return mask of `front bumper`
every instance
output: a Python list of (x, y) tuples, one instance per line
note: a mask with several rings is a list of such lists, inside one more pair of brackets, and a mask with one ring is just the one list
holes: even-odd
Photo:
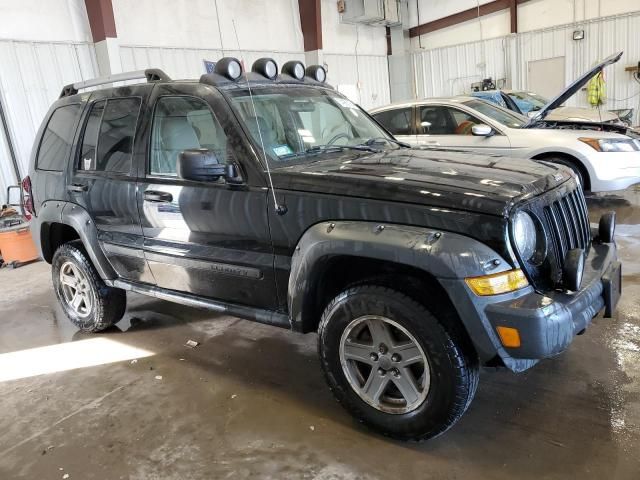
[[(595, 244), (594, 242), (586, 259), (580, 291), (569, 293), (557, 291), (539, 293), (531, 286), (507, 294), (480, 297), (476, 295), (460, 280), (446, 280), (442, 282), (449, 292), (482, 362), (493, 365), (498, 357), (506, 367), (515, 372), (523, 371), (535, 365), (539, 360), (557, 355), (568, 347), (576, 335), (582, 333), (601, 310), (610, 315), (615, 308), (621, 289), (620, 264), (617, 259), (617, 251), (614, 243)], [(518, 329), (521, 342), (518, 348), (503, 347), (497, 332), (498, 325)]]
[(640, 183), (640, 152), (597, 152), (590, 157), (592, 172), (590, 172), (591, 190), (597, 192), (623, 190), (632, 185)]
[(503, 347), (511, 358), (537, 360), (553, 356), (565, 350), (576, 335), (584, 331), (599, 312), (603, 310), (610, 316), (616, 305), (621, 291), (620, 264), (617, 260), (615, 244), (593, 245), (585, 262), (584, 273), (580, 291), (569, 293), (556, 291), (543, 294), (533, 291), (516, 299), (489, 304), (485, 308), (485, 313), (494, 331), (499, 326), (514, 328), (518, 330), (521, 340), (521, 346), (516, 348)]

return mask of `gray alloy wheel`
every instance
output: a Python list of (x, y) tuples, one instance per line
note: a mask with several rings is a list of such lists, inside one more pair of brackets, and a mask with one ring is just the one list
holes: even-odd
[(60, 281), (63, 299), (67, 304), (79, 317), (84, 318), (89, 316), (92, 312), (93, 301), (92, 300), (93, 296), (92, 288), (86, 276), (73, 262), (67, 261), (60, 267)]
[(368, 315), (356, 318), (345, 328), (340, 341), (340, 360), (343, 371), (349, 383), (358, 396), (368, 404), (380, 411), (393, 414), (405, 414), (418, 408), (425, 400), (429, 392), (431, 378), (428, 359), (419, 343), (408, 330), (393, 320), (382, 316)]
[(55, 250), (52, 261), (52, 280), (55, 292), (65, 314), (74, 325), (86, 332), (96, 332), (104, 330), (117, 322), (123, 317), (126, 307), (126, 294), (124, 290), (107, 286), (100, 277), (92, 263), (88, 254), (81, 241), (75, 240), (63, 244)]

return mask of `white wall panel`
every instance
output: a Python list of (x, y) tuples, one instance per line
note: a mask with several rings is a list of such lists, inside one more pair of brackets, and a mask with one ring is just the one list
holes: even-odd
[[(92, 45), (87, 43), (33, 42), (0, 40), (0, 92), (22, 176), (27, 174), (30, 154), (35, 134), (48, 108), (58, 97), (64, 85), (96, 76), (97, 69)], [(0, 192), (5, 192), (7, 184), (15, 184), (4, 138), (0, 135), (0, 176)]]
[(350, 90), (356, 89), (356, 98), (350, 98), (366, 109), (372, 108), (390, 103), (389, 78), (387, 56), (361, 55), (357, 57), (353, 55), (325, 54), (324, 61), (328, 67), (328, 75), (327, 82), (342, 89), (346, 87)]
[(413, 62), (416, 85), (416, 94), (417, 98), (440, 96), (448, 96), (466, 93), (470, 90), (470, 84), (489, 77), (496, 79), (505, 78), (505, 57), (508, 53), (508, 47), (506, 38), (499, 38), (479, 42), (475, 42), (418, 52), (413, 55)]
[[(605, 71), (608, 99), (606, 109), (635, 108), (635, 124), (640, 123), (638, 115), (640, 108), (640, 86), (624, 68), (629, 65), (635, 65), (640, 58), (640, 44), (637, 40), (637, 33), (640, 29), (640, 12), (587, 21), (493, 39), (416, 52), (412, 55), (417, 97), (447, 96), (461, 94), (469, 91), (471, 83), (487, 77), (500, 78), (506, 77), (508, 84), (515, 89), (528, 89), (528, 62), (556, 57), (565, 57), (567, 83), (571, 82), (601, 59), (617, 51), (624, 51), (623, 59)], [(568, 101), (569, 106), (588, 106), (584, 90)], [(572, 32), (576, 29), (585, 29), (585, 39), (581, 41), (572, 41)]]
[(35, 41), (75, 41), (86, 42), (91, 41), (91, 33), (84, 0), (0, 0), (0, 39), (9, 39)]

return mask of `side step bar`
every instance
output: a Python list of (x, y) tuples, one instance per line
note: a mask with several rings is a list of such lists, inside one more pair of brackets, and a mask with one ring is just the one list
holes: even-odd
[(141, 284), (124, 280), (119, 279), (107, 282), (111, 286), (125, 290), (193, 307), (206, 309), (221, 313), (225, 313), (245, 319), (283, 328), (291, 329), (291, 324), (287, 315), (280, 313), (262, 309), (217, 301), (206, 299), (193, 295)]

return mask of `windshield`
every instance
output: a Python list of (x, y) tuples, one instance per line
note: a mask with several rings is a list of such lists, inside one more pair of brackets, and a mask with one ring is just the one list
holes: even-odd
[(373, 145), (391, 146), (394, 141), (355, 104), (336, 93), (323, 89), (288, 85), (268, 88), (254, 88), (252, 91), (255, 110), (248, 90), (230, 92), (233, 106), (241, 120), (246, 126), (258, 147), (263, 143), (269, 160), (279, 165), (283, 163), (305, 161), (313, 156), (341, 149), (361, 149), (371, 151)]
[(538, 111), (548, 103), (549, 103), (549, 100), (537, 94), (530, 92), (511, 92), (507, 94), (514, 99), (525, 101), (531, 103), (532, 106), (531, 111)]
[(512, 128), (520, 128), (526, 124), (528, 120), (526, 117), (483, 100), (470, 100), (463, 103), (465, 105), (507, 127)]

